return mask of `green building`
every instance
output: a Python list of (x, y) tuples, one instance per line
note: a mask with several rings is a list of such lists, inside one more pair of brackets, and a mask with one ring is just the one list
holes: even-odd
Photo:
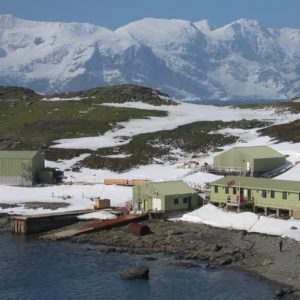
[(287, 210), (291, 216), (293, 211), (300, 208), (300, 182), (296, 181), (249, 177), (235, 176), (225, 176), (225, 177), (210, 183), (210, 202), (222, 205), (241, 206), (245, 204), (251, 205), (255, 211), (258, 209), (263, 209), (266, 211), (271, 210), (275, 210), (278, 215), (281, 210)]
[(199, 207), (200, 198), (195, 190), (182, 181), (170, 181), (166, 182), (162, 182), (154, 183), (153, 182), (143, 185), (133, 186), (133, 210), (139, 210), (150, 211), (165, 212), (194, 209)]
[(252, 147), (235, 147), (217, 155), (214, 158), (214, 164), (213, 169), (218, 173), (233, 173), (254, 176), (258, 176), (262, 174), (273, 170), (277, 168), (286, 164), (286, 157), (280, 153), (271, 148), (267, 146), (256, 146)]
[(37, 181), (38, 176), (38, 172), (44, 168), (44, 156), (40, 152), (36, 151), (0, 151), (0, 184), (5, 185), (31, 186)]

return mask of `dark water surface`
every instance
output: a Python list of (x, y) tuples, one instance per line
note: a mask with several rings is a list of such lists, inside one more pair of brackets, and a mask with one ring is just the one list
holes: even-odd
[[(175, 261), (166, 256), (161, 256), (155, 261), (145, 261), (142, 256), (133, 256), (122, 254), (112, 254), (106, 255), (94, 250), (89, 250), (90, 246), (65, 242), (42, 241), (32, 238), (24, 238), (5, 233), (0, 235), (0, 299), (146, 299), (273, 299), (273, 292), (278, 286), (264, 281), (260, 281), (249, 275), (236, 271), (225, 269), (206, 269), (204, 264), (199, 262), (199, 268), (183, 268), (170, 264)], [(120, 278), (119, 273), (127, 268), (139, 264), (146, 264), (150, 266), (150, 281), (128, 281)]]

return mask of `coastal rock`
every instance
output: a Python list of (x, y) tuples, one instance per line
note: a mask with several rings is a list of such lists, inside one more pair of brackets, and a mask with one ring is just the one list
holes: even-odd
[(274, 292), (274, 293), (276, 297), (282, 297), (286, 294), (284, 290), (283, 289), (279, 289)]
[(120, 274), (122, 278), (127, 279), (141, 279), (148, 280), (149, 278), (149, 267), (143, 266), (139, 266), (141, 267), (134, 267), (127, 270), (126, 270)]
[(223, 246), (219, 244), (215, 244), (217, 245), (213, 245), (211, 249), (211, 251), (216, 251), (217, 252), (221, 250), (222, 250)]
[(152, 256), (146, 256), (142, 259), (149, 261), (153, 261), (157, 260), (157, 258)]
[(284, 289), (279, 289), (274, 292), (275, 296), (280, 297), (282, 297), (288, 294), (291, 294), (295, 292), (296, 291), (292, 288), (286, 288)]
[(228, 265), (232, 263), (233, 260), (231, 258), (227, 258), (225, 259), (220, 261), (219, 264), (220, 265), (224, 265), (222, 266), (227, 265)]
[(178, 261), (174, 263), (171, 264), (174, 265), (175, 265), (179, 267), (186, 268), (195, 268), (200, 266), (195, 262), (187, 261)]
[(100, 249), (101, 252), (105, 254), (109, 254), (115, 252), (116, 252), (116, 248), (112, 247), (106, 247), (108, 248), (104, 247), (106, 248)]

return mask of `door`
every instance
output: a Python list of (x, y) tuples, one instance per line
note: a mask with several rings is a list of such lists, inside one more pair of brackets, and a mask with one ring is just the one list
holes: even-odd
[(246, 164), (246, 171), (249, 172), (250, 170), (250, 162), (247, 161)]
[(188, 209), (192, 209), (192, 199), (190, 195), (188, 198)]
[(163, 210), (162, 209), (161, 204), (161, 199), (157, 198), (152, 198), (152, 210), (159, 211)]

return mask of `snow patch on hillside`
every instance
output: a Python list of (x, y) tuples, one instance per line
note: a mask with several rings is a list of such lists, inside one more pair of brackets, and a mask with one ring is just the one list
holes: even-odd
[[(171, 130), (176, 128), (181, 125), (187, 124), (198, 121), (213, 121), (217, 120), (226, 121), (237, 121), (245, 119), (273, 120), (274, 122), (281, 123), (276, 117), (274, 109), (258, 109), (254, 110), (248, 109), (241, 109), (230, 107), (223, 107), (204, 105), (199, 105), (184, 103), (174, 106), (168, 106), (164, 105), (159, 107), (139, 102), (130, 102), (126, 103), (121, 103), (103, 104), (114, 107), (125, 107), (143, 109), (149, 109), (167, 111), (169, 116), (165, 117), (150, 117), (147, 119), (136, 119), (119, 123), (123, 128), (106, 132), (103, 136), (63, 139), (55, 141), (56, 145), (52, 146), (54, 148), (77, 149), (88, 149), (95, 150), (99, 148), (110, 147), (122, 145), (129, 143), (131, 137), (138, 134), (145, 133), (154, 132), (162, 130)], [(295, 119), (300, 116), (297, 114), (289, 116), (289, 119)]]

